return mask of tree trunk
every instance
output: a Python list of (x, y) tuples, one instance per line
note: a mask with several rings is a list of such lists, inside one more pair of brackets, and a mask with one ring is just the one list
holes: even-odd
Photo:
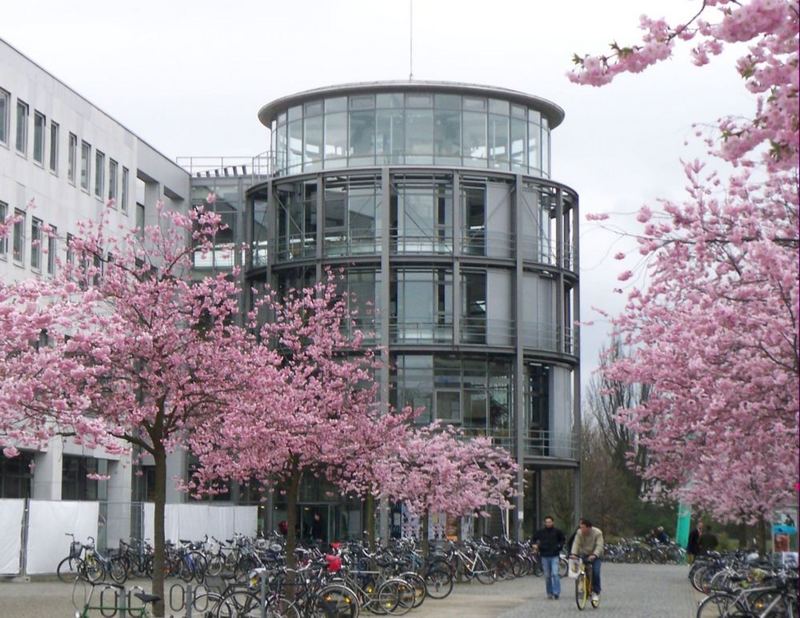
[(166, 460), (166, 453), (162, 445), (156, 445), (153, 455), (155, 464), (154, 474), (155, 478), (154, 515), (154, 554), (153, 563), (152, 594), (162, 599), (153, 605), (153, 615), (157, 617), (163, 617), (165, 609), (164, 596), (165, 564), (165, 510), (167, 473)]
[(421, 545), (421, 549), (423, 557), (427, 559), (429, 552), (429, 538), (428, 534), (429, 530), (429, 511), (430, 510), (426, 509), (423, 515), (421, 522), (421, 529), (420, 533)]
[(295, 466), (293, 470), (288, 482), (287, 493), (287, 522), (286, 551), (286, 561), (287, 567), (294, 569), (296, 565), (295, 554), (294, 552), (297, 544), (297, 537), (296, 528), (298, 524), (297, 517), (297, 508), (301, 475)]
[(368, 493), (365, 502), (365, 512), (366, 526), (369, 548), (371, 552), (374, 552), (376, 540), (375, 517), (375, 497), (370, 493)]
[(758, 551), (762, 556), (766, 555), (767, 547), (767, 534), (768, 536), (767, 528), (768, 528), (766, 519), (761, 515), (756, 525), (758, 547)]

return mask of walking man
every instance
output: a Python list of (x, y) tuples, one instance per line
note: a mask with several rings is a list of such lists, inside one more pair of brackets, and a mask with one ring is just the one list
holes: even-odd
[(604, 550), (604, 539), (602, 531), (591, 523), (588, 519), (582, 518), (580, 521), (579, 529), (575, 536), (570, 552), (571, 556), (579, 557), (591, 564), (592, 580), (592, 603), (599, 603), (601, 588), (601, 561)]
[(549, 515), (544, 518), (544, 527), (534, 534), (533, 543), (538, 547), (545, 579), (547, 598), (557, 600), (560, 595), (560, 587), (559, 564), (560, 553), (565, 543), (565, 535), (560, 529), (555, 527), (553, 518)]
[(693, 564), (695, 558), (700, 552), (701, 548), (700, 544), (703, 533), (703, 522), (699, 520), (695, 528), (695, 529), (690, 532), (687, 547), (687, 560), (690, 565)]

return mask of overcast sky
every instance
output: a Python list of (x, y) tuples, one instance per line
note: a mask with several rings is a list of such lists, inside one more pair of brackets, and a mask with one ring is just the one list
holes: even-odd
[[(186, 155), (252, 155), (269, 149), (267, 134), (255, 115), (267, 101), (293, 92), (336, 83), (408, 78), (409, 72), (409, 0), (228, 0), (140, 0), (124, 4), (111, 1), (15, 0), (4, 2), (0, 36), (171, 158)], [(728, 54), (699, 70), (688, 64), (685, 51), (674, 59), (637, 76), (624, 76), (603, 89), (575, 86), (565, 78), (573, 54), (604, 52), (612, 39), (624, 44), (637, 41), (639, 14), (685, 20), (696, 12), (701, 0), (561, 0), (491, 0), (415, 0), (413, 17), (414, 35), (413, 72), (415, 79), (474, 82), (519, 90), (550, 99), (566, 110), (566, 119), (552, 136), (553, 178), (578, 190), (583, 218), (587, 212), (629, 213), (658, 197), (680, 198), (684, 184), (680, 161), (704, 152), (693, 140), (692, 122), (710, 123), (725, 113), (748, 114), (753, 106)], [(581, 273), (582, 319), (595, 321), (582, 329), (582, 363), (584, 384), (597, 364), (598, 349), (607, 338), (608, 325), (591, 310), (593, 305), (614, 313), (621, 307), (621, 296), (612, 294), (618, 272), (635, 264), (612, 260), (612, 254), (631, 245), (584, 221), (581, 232)]]

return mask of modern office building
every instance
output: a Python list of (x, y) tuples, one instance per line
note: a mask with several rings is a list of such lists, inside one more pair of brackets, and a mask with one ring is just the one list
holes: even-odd
[[(85, 98), (5, 42), (0, 39), (0, 220), (16, 213), (20, 218), (7, 238), (0, 239), (0, 280), (11, 281), (55, 275), (59, 259), (66, 259), (66, 239), (77, 230), (78, 221), (96, 219), (104, 212), (108, 199), (115, 202), (110, 221), (112, 234), (119, 224), (128, 229), (156, 222), (155, 203), (160, 199), (173, 210), (188, 207), (191, 188), (187, 172)], [(23, 450), (21, 456), (7, 460), (0, 452), (0, 498), (28, 497), (47, 500), (131, 500), (132, 478), (131, 464), (113, 453), (85, 448), (68, 439), (53, 439), (44, 451)], [(111, 476), (108, 481), (95, 481), (85, 478), (91, 471)], [(55, 229), (56, 236), (42, 234), (45, 224)]]
[[(564, 111), (549, 101), (516, 91), (459, 83), (410, 81), (363, 83), (322, 88), (284, 97), (263, 106), (257, 115), (271, 136), (271, 151), (252, 162), (253, 172), (266, 170), (247, 191), (246, 233), (251, 249), (246, 269), (247, 288), (269, 286), (281, 290), (311, 283), (327, 268), (344, 268), (348, 290), (358, 298), (361, 328), (388, 351), (388, 362), (380, 378), (383, 403), (426, 408), (422, 421), (438, 419), (461, 426), (470, 434), (489, 436), (512, 451), (520, 463), (517, 526), (530, 531), (538, 518), (541, 472), (549, 468), (570, 468), (578, 471), (580, 422), (578, 336), (574, 324), (579, 318), (578, 243), (578, 195), (551, 178), (551, 132), (563, 121)], [(324, 497), (308, 495), (310, 506), (323, 508)], [(334, 502), (326, 515), (337, 520)]]
[[(500, 88), (445, 82), (379, 82), (328, 87), (287, 96), (265, 105), (257, 114), (271, 143), (268, 153), (249, 158), (184, 158), (175, 163), (9, 45), (0, 40), (0, 218), (15, 211), (23, 217), (8, 239), (0, 241), (0, 279), (52, 276), (65, 246), (42, 235), (41, 225), (52, 225), (64, 239), (80, 220), (97, 217), (110, 197), (116, 201), (111, 223), (132, 227), (154, 222), (156, 199), (176, 209), (203, 202), (209, 190), (217, 194), (216, 208), (229, 228), (218, 236), (216, 250), (196, 258), (196, 275), (241, 265), (244, 288), (272, 286), (280, 290), (312, 283), (329, 267), (344, 268), (347, 288), (358, 298), (361, 328), (371, 334), (368, 343), (384, 347), (388, 362), (379, 377), (382, 403), (426, 408), (421, 421), (439, 419), (459, 425), (472, 435), (487, 435), (510, 450), (520, 462), (518, 507), (510, 531), (531, 530), (538, 522), (542, 470), (572, 468), (578, 485), (580, 418), (578, 338), (574, 323), (579, 319), (578, 194), (551, 178), (551, 133), (565, 117), (559, 106), (538, 97)], [(147, 465), (134, 477), (130, 463), (108, 453), (88, 451), (68, 440), (54, 440), (47, 449), (9, 460), (0, 455), (0, 498), (103, 500), (119, 504), (148, 499)], [(327, 521), (331, 538), (363, 530), (359, 505), (339, 498), (316, 480), (301, 491), (303, 513), (320, 512)], [(273, 528), (283, 509), (279, 495), (271, 497), (264, 524)], [(170, 458), (170, 476), (187, 474), (190, 463), (184, 453)], [(109, 481), (90, 481), (86, 472), (108, 473)], [(245, 502), (249, 499), (234, 486), (231, 498)], [(250, 253), (232, 250), (240, 241), (249, 243)], [(186, 495), (171, 491), (168, 501), (186, 501)]]

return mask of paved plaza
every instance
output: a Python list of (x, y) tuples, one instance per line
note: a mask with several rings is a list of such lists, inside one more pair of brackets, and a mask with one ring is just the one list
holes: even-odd
[[(604, 564), (603, 569), (604, 592), (601, 606), (597, 611), (587, 607), (588, 616), (601, 615), (617, 618), (694, 618), (697, 598), (686, 578), (687, 566)], [(574, 602), (574, 588), (572, 580), (562, 579), (562, 598), (558, 601), (549, 601), (545, 598), (543, 578), (527, 578), (485, 586), (477, 583), (458, 585), (450, 596), (444, 601), (426, 600), (422, 607), (407, 615), (416, 618), (557, 618), (576, 615), (578, 611)], [(55, 581), (25, 583), (0, 582), (0, 618), (67, 618), (74, 615), (70, 599), (72, 586)], [(174, 618), (181, 618), (183, 614), (177, 613)]]

